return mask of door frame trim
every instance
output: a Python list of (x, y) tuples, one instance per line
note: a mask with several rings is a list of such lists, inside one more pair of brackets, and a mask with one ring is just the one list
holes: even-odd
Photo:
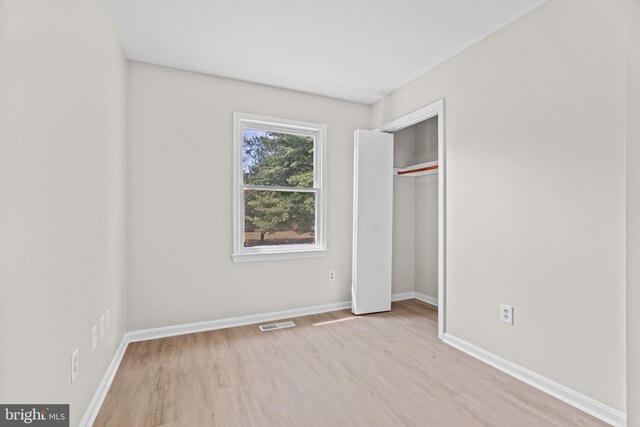
[(444, 97), (433, 103), (425, 106), (374, 129), (374, 131), (393, 133), (410, 126), (433, 117), (438, 117), (438, 336), (443, 341), (446, 328), (446, 154)]

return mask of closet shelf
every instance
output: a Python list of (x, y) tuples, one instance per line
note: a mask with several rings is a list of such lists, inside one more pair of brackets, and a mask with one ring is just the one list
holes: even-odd
[(406, 177), (414, 177), (426, 175), (434, 174), (438, 172), (438, 162), (436, 161), (413, 165), (403, 168), (394, 168), (394, 175)]

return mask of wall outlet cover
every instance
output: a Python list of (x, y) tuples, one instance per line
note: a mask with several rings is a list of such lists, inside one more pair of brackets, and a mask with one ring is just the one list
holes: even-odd
[(508, 324), (513, 325), (513, 306), (505, 304), (501, 304), (500, 309), (500, 319), (503, 323), (507, 323)]

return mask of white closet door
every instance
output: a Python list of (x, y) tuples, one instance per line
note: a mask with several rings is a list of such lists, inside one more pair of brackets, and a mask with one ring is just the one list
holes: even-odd
[(354, 217), (352, 303), (352, 313), (359, 314), (387, 311), (391, 310), (391, 288), (393, 188), (393, 134), (363, 130), (355, 130)]

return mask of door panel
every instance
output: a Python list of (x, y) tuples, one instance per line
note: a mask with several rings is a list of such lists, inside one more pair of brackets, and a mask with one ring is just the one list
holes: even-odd
[(361, 314), (391, 310), (392, 217), (393, 209), (393, 134), (363, 130), (355, 130), (354, 198), (352, 308), (353, 314)]

